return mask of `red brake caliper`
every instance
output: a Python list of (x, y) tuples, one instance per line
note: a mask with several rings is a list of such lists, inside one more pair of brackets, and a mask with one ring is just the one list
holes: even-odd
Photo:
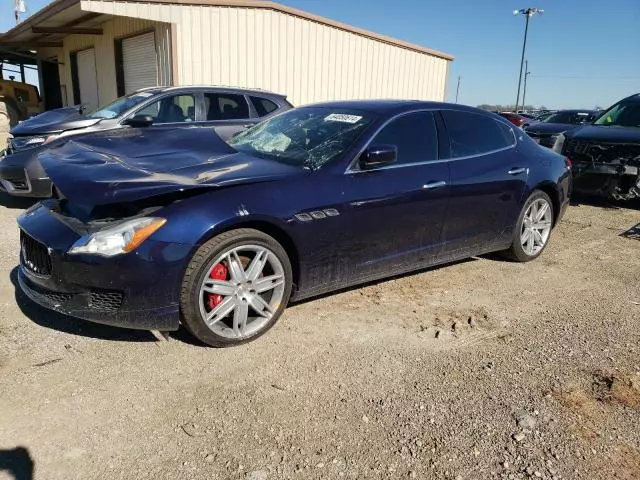
[[(211, 270), (210, 274), (210, 278), (214, 280), (228, 280), (228, 270), (226, 266), (220, 263), (214, 266)], [(224, 296), (217, 294), (209, 294), (208, 303), (209, 308), (211, 309), (215, 308), (218, 304), (222, 302)]]

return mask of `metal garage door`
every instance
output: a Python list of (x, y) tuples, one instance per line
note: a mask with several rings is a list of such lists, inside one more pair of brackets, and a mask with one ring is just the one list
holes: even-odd
[(98, 108), (99, 104), (98, 90), (96, 69), (95, 56), (95, 52), (93, 48), (77, 52), (77, 62), (78, 84), (80, 98), (80, 102), (86, 107), (86, 111), (90, 112)]
[(158, 85), (158, 68), (157, 63), (154, 32), (149, 33), (127, 38), (122, 41), (122, 47), (125, 93), (130, 93), (139, 89)]

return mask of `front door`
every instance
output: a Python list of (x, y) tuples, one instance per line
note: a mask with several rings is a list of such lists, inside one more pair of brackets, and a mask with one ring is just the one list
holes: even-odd
[(521, 165), (516, 147), (516, 138), (512, 127), (488, 116), (469, 112), (448, 110), (442, 112), (450, 142), (451, 193), (446, 224), (443, 230), (443, 259), (459, 258), (503, 247), (510, 242), (513, 221), (517, 216), (521, 198), (525, 187), (528, 171), (525, 165)]
[(448, 162), (438, 162), (438, 137), (433, 112), (421, 111), (403, 115), (391, 121), (370, 141), (370, 146), (383, 145), (396, 145), (398, 152), (397, 162), (374, 170), (361, 170), (356, 162), (344, 176), (341, 218), (347, 236), (343, 239), (345, 251), (343, 257), (349, 264), (349, 269), (356, 278), (363, 280), (395, 272), (409, 270), (432, 262), (440, 248), (442, 230), (448, 198), (449, 169)]

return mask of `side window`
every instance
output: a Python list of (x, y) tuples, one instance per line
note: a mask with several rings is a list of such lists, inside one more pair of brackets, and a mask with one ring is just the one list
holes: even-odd
[(135, 115), (148, 115), (152, 116), (154, 120), (154, 124), (173, 123), (183, 123), (195, 121), (195, 101), (193, 95), (176, 95), (163, 98), (135, 112)]
[(511, 146), (515, 144), (515, 137), (512, 129), (504, 124), (484, 115), (458, 111), (442, 110), (450, 140), (451, 152), (451, 158), (479, 155)]
[(205, 93), (204, 98), (204, 104), (206, 120), (210, 121), (221, 120), (228, 120), (249, 119), (249, 108), (244, 96), (240, 95), (221, 93)]
[(250, 99), (259, 117), (263, 117), (276, 110), (279, 107), (273, 102), (265, 98), (251, 96)]
[(398, 150), (398, 164), (408, 164), (436, 160), (438, 156), (438, 149), (437, 130), (433, 114), (429, 112), (417, 112), (404, 115), (390, 122), (375, 136), (370, 145), (395, 145)]

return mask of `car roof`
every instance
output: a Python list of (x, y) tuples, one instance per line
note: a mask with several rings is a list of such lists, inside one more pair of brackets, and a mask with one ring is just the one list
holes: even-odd
[(243, 88), (219, 85), (183, 85), (181, 86), (166, 86), (150, 87), (139, 90), (140, 91), (156, 91), (160, 92), (175, 91), (211, 90), (228, 93), (249, 94), (260, 96), (269, 96), (282, 98), (286, 98), (286, 95), (256, 88)]
[(323, 102), (306, 105), (302, 107), (318, 107), (338, 109), (349, 109), (365, 111), (383, 115), (400, 113), (404, 111), (409, 111), (417, 109), (441, 109), (480, 112), (490, 115), (492, 113), (477, 108), (456, 104), (440, 102), (416, 100), (405, 100), (379, 99), (377, 100), (360, 100)]

